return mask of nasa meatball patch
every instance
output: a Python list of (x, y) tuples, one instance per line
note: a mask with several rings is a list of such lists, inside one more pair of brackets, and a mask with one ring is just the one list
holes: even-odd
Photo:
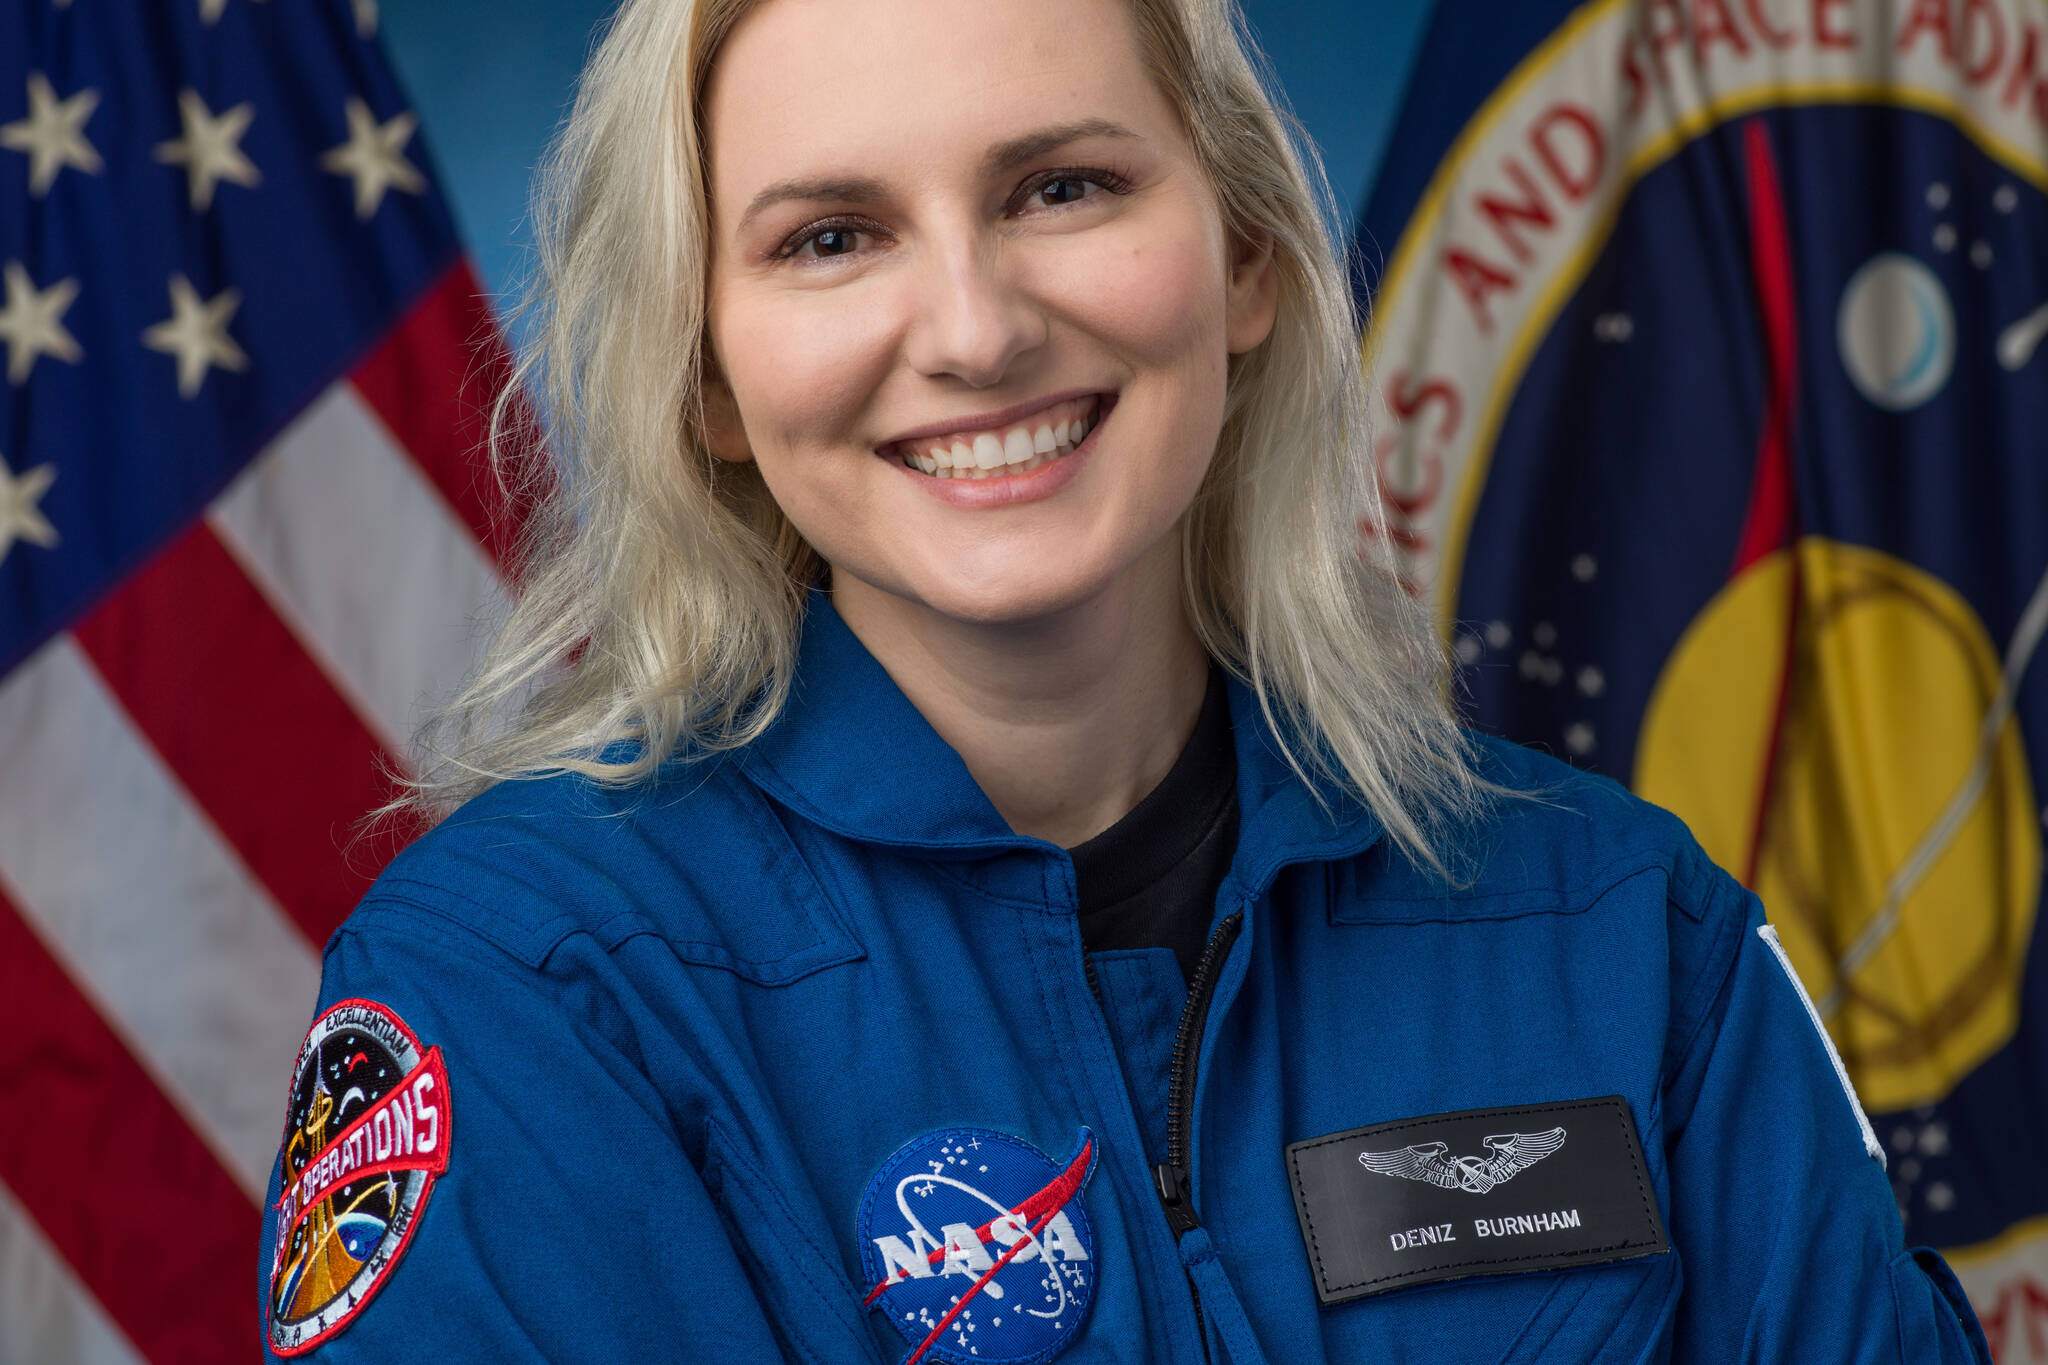
[(1072, 1343), (1093, 1303), (1095, 1240), (1079, 1196), (1096, 1164), (1095, 1138), (1083, 1128), (1073, 1153), (1062, 1163), (1015, 1136), (987, 1129), (953, 1128), (914, 1138), (886, 1160), (870, 1182), (857, 1216), (863, 1266), (870, 1288), (864, 1305), (883, 1313), (913, 1347), (904, 1365), (930, 1360), (993, 1365), (1048, 1361)]
[(347, 999), (316, 1019), (296, 1061), (282, 1150), (283, 1172), (267, 1301), (268, 1345), (281, 1356), (307, 1352), (344, 1329), (385, 1282), (408, 1244), (436, 1180), (447, 1169), (451, 1132), (448, 1077), (438, 1048), (424, 1048), (398, 1015), (373, 1001)]

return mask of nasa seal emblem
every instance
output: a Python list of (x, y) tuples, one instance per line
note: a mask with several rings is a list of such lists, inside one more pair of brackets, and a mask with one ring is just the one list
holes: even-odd
[(1074, 1340), (1092, 1304), (1095, 1239), (1078, 1197), (1096, 1164), (1097, 1142), (1084, 1127), (1069, 1159), (1058, 1163), (1027, 1141), (989, 1129), (951, 1128), (912, 1139), (887, 1159), (870, 1181), (858, 1213), (863, 1270), (870, 1287), (864, 1305), (881, 1311), (913, 1347), (904, 1365), (930, 1360), (1021, 1364), (1050, 1360)]
[(275, 1210), (275, 1242), (266, 1306), (269, 1346), (282, 1357), (305, 1353), (344, 1329), (385, 1282), (408, 1244), (438, 1176), (446, 1171), (452, 1134), (448, 1076), (438, 1048), (424, 1048), (403, 1021), (387, 1007), (365, 999), (338, 1002), (315, 1021), (297, 1057), (282, 1145), (282, 1190)]

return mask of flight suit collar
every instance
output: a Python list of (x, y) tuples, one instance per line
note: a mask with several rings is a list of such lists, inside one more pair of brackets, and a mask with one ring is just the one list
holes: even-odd
[[(957, 751), (938, 734), (842, 618), (822, 586), (809, 592), (791, 691), (775, 722), (742, 753), (741, 768), (763, 790), (813, 823), (855, 840), (923, 851), (934, 858), (960, 859), (1002, 850), (1054, 847), (1045, 841), (1016, 834), (977, 784)], [(1224, 891), (1252, 898), (1287, 863), (1351, 855), (1378, 840), (1382, 826), (1359, 802), (1328, 791), (1328, 816), (1281, 755), (1253, 690), (1234, 675), (1225, 674), (1237, 764), (1239, 843)]]

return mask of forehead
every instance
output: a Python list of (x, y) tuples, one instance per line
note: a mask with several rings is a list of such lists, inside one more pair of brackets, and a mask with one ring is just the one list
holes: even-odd
[(944, 164), (957, 154), (978, 159), (989, 144), (1038, 128), (1100, 116), (1149, 135), (1173, 113), (1144, 70), (1127, 0), (769, 0), (738, 24), (715, 60), (704, 102), (715, 193), (727, 194), (799, 171), (845, 171), (851, 162), (871, 163), (865, 169)]

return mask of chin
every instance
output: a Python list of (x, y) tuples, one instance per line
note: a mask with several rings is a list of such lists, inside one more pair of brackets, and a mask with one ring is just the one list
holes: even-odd
[(1054, 618), (1087, 602), (1099, 592), (1100, 585), (1068, 572), (1049, 579), (1041, 569), (994, 574), (979, 583), (956, 579), (940, 584), (913, 585), (890, 593), (903, 601), (964, 625), (988, 627), (1013, 627)]
[(976, 590), (962, 590), (957, 586), (937, 599), (925, 598), (931, 609), (962, 623), (984, 626), (1017, 626), (1057, 616), (1087, 600), (1091, 593), (1066, 585), (1001, 581)]

